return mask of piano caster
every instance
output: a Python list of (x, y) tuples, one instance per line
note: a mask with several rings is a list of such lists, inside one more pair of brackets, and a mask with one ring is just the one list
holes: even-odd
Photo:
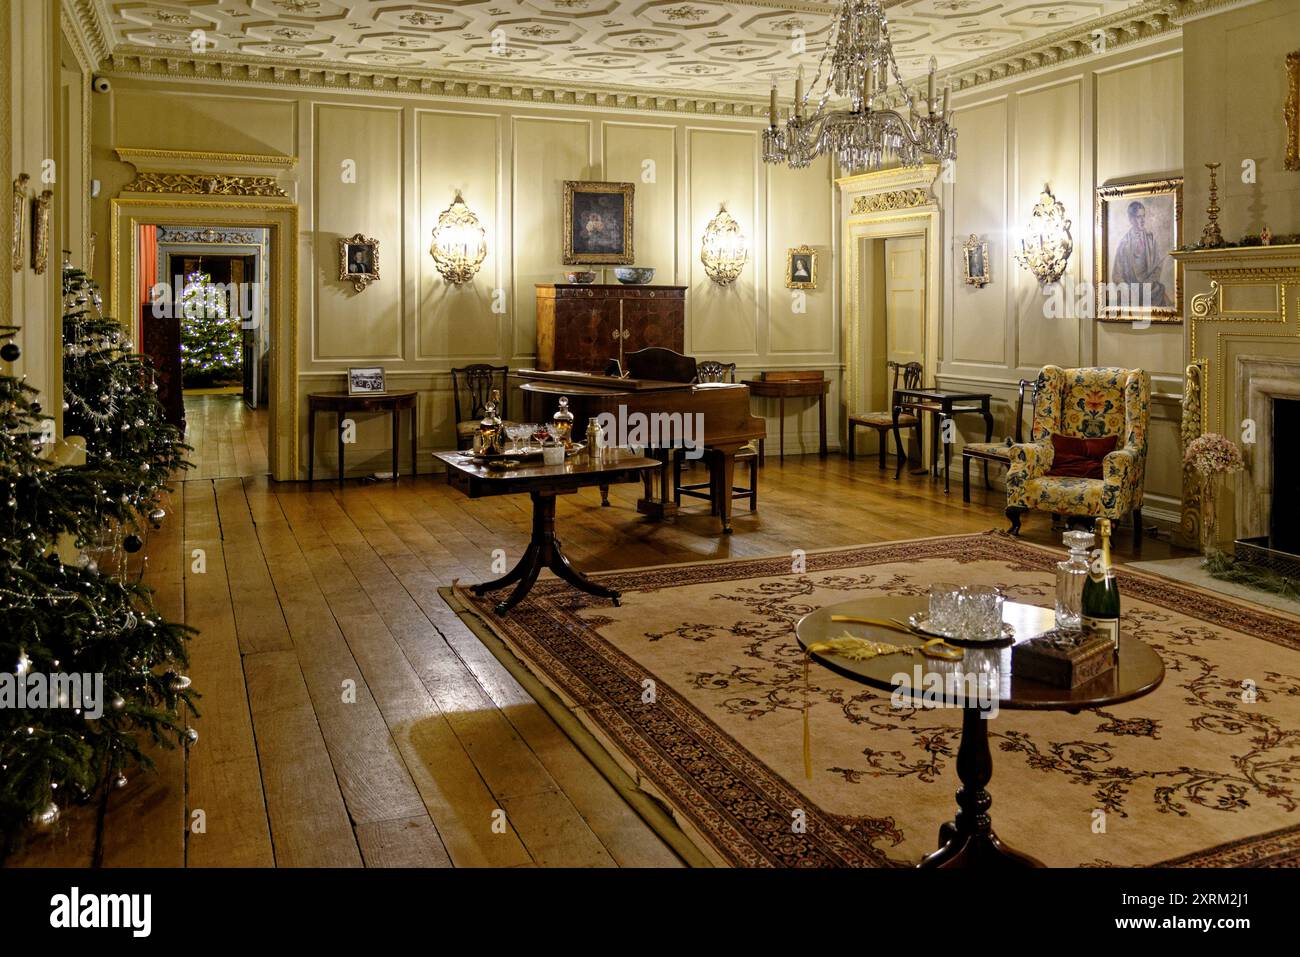
[(602, 507), (611, 507), (611, 504), (609, 500), (609, 485), (600, 485), (601, 503)]

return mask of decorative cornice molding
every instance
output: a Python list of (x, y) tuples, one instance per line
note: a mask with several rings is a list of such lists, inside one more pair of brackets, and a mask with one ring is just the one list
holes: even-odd
[(105, 27), (95, 0), (61, 0), (61, 19), (65, 32), (69, 37), (78, 59), (89, 72), (96, 71), (109, 54)]
[(165, 173), (160, 172), (138, 171), (136, 177), (122, 189), (126, 193), (170, 193), (225, 196), (253, 196), (288, 197), (272, 176), (245, 176), (217, 174)]
[(111, 55), (109, 75), (140, 78), (245, 84), (281, 90), (360, 92), (402, 96), (521, 102), (542, 105), (717, 116), (766, 121), (767, 100), (741, 101), (694, 92), (653, 92), (612, 86), (567, 88), (540, 80), (518, 79), (487, 80), (448, 73), (428, 74), (402, 74), (365, 69), (335, 69), (302, 65), (280, 66), (258, 58), (227, 58), (219, 60), (210, 56), (160, 56), (157, 51), (123, 47)]
[[(1083, 22), (1012, 48), (1004, 49), (941, 73), (940, 83), (949, 82), (955, 92), (1056, 67), (1068, 62), (1106, 56), (1125, 46), (1149, 42), (1180, 33), (1184, 22), (1252, 3), (1258, 0), (1148, 0), (1140, 5), (1089, 21)], [(1095, 46), (1098, 32), (1105, 38), (1101, 50)]]

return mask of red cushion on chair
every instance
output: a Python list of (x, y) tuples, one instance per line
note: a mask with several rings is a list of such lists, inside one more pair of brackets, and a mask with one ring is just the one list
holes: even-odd
[(1055, 434), (1050, 435), (1054, 450), (1053, 464), (1048, 476), (1103, 479), (1103, 459), (1116, 447), (1118, 436), (1114, 435), (1098, 438), (1084, 438)]

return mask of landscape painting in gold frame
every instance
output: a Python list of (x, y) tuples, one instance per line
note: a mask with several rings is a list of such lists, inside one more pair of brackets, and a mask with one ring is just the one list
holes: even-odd
[(1097, 187), (1095, 203), (1095, 282), (1097, 318), (1104, 321), (1182, 322), (1183, 269), (1169, 254), (1183, 243), (1182, 177)]
[(634, 263), (633, 240), (633, 205), (635, 185), (631, 183), (565, 181), (563, 197), (563, 264), (568, 265), (630, 265)]

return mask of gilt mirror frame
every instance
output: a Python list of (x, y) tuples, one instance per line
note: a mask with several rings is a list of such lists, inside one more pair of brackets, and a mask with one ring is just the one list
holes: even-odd
[(1286, 56), (1287, 85), (1288, 93), (1284, 109), (1284, 115), (1286, 126), (1285, 164), (1287, 170), (1300, 170), (1300, 50), (1296, 50)]

